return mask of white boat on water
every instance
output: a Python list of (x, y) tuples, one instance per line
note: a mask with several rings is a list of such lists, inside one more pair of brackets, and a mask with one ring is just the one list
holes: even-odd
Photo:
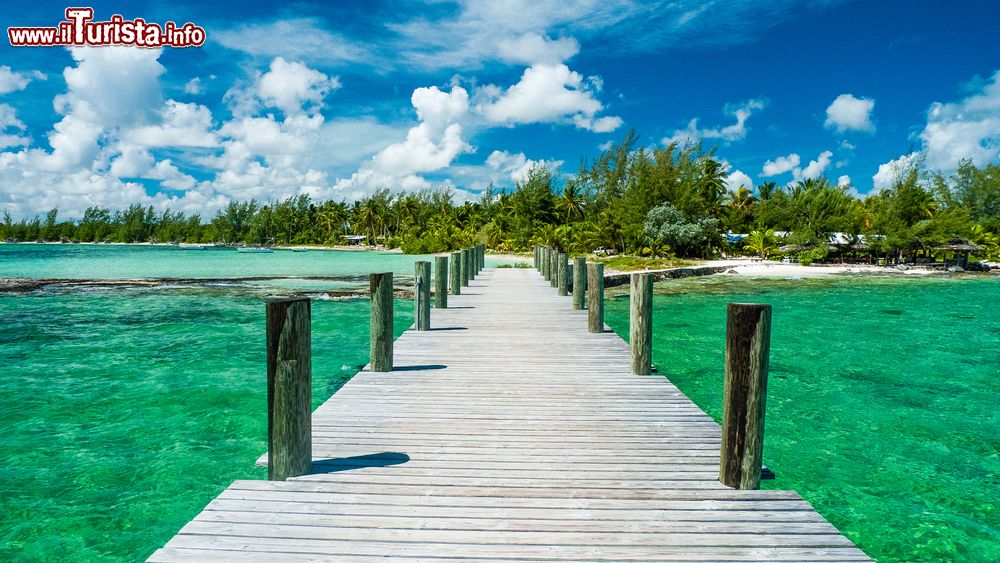
[(255, 247), (241, 247), (236, 249), (240, 253), (273, 253), (273, 250), (269, 248)]

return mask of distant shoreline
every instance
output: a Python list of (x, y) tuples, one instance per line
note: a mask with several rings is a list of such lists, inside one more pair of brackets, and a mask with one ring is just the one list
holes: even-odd
[[(891, 276), (914, 277), (956, 275), (943, 269), (935, 269), (912, 266), (907, 269), (866, 264), (819, 264), (807, 265), (767, 260), (760, 261), (748, 258), (697, 261), (689, 265), (667, 268), (629, 270), (605, 269), (605, 278), (625, 276), (635, 273), (650, 273), (656, 275), (657, 279), (662, 279), (708, 275), (742, 276), (748, 278), (810, 278), (832, 276)], [(532, 255), (504, 254), (487, 254), (488, 257), (507, 260), (532, 262)], [(992, 274), (980, 272), (965, 272), (974, 275), (997, 275), (1000, 271), (994, 270)]]
[[(28, 245), (75, 246), (121, 246), (176, 247), (180, 248), (198, 246), (229, 248), (240, 248), (255, 247), (260, 245), (223, 245), (215, 243), (182, 243), (138, 242), (85, 242), (29, 241), (12, 243), (0, 240), (0, 245), (9, 245), (13, 246)], [(297, 249), (304, 250), (316, 250), (367, 251), (390, 253), (403, 253), (400, 248), (387, 248), (379, 246), (339, 245), (275, 245), (267, 247), (272, 249), (291, 250)]]
[[(836, 276), (886, 276), (918, 278), (927, 276), (960, 275), (940, 268), (933, 269), (917, 266), (911, 266), (905, 269), (867, 264), (819, 264), (805, 265), (747, 258), (696, 261), (685, 266), (631, 270), (619, 270), (606, 267), (605, 276), (607, 280), (618, 280), (633, 273), (651, 273), (659, 280), (665, 279), (711, 275), (738, 276), (746, 278), (783, 278), (788, 279)], [(60, 242), (26, 242), (10, 243), (0, 240), (0, 245), (88, 246), (92, 247), (111, 246), (166, 247), (182, 248), (194, 246), (215, 246), (214, 243), (191, 243), (117, 242), (111, 243), (89, 242), (72, 243)], [(276, 245), (268, 248), (279, 250), (374, 252), (393, 254), (404, 254), (400, 248), (388, 248), (376, 246), (340, 245)], [(486, 253), (488, 259), (512, 263), (530, 264), (534, 258), (530, 253)], [(991, 273), (975, 272), (966, 272), (965, 275), (999, 275), (1000, 270), (994, 269)], [(247, 246), (231, 246), (217, 245), (221, 248), (243, 248)], [(450, 255), (449, 251), (428, 255)], [(4, 279), (6, 286), (12, 279)]]

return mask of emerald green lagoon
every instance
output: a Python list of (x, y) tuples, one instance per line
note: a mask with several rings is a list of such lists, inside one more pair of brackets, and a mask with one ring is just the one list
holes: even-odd
[[(240, 255), (234, 251), (100, 245), (0, 245), (0, 278), (231, 278), (233, 282), (120, 288), (43, 287), (24, 294), (0, 294), (0, 360), (6, 368), (0, 386), (0, 560), (31, 561), (58, 559), (124, 561), (143, 559), (169, 539), (234, 479), (265, 478), (254, 462), (267, 446), (263, 298), (302, 292), (313, 297), (314, 403), (319, 404), (355, 373), (368, 356), (368, 301), (363, 298), (328, 298), (327, 290), (358, 286), (370, 271), (395, 271), (405, 283), (419, 257), (385, 253), (312, 251)], [(658, 283), (654, 304), (654, 360), (660, 370), (717, 419), (720, 413), (725, 304), (730, 301), (761, 301), (775, 305), (764, 461), (778, 476), (765, 487), (795, 489), (866, 552), (881, 560), (1000, 560), (1000, 433), (1000, 353), (1000, 279), (988, 278), (756, 280), (715, 276)], [(627, 299), (610, 290), (607, 321), (619, 333), (627, 332)], [(397, 299), (396, 334), (412, 323), (412, 303)], [(241, 281), (240, 277), (283, 277)]]
[[(757, 302), (773, 304), (770, 372), (768, 380), (764, 462), (778, 477), (763, 484), (764, 489), (794, 489), (868, 554), (882, 561), (1000, 561), (1000, 359), (1000, 279), (933, 277), (922, 279), (839, 277), (807, 279), (750, 280), (729, 275), (657, 283), (654, 299), (654, 364), (705, 411), (720, 421), (724, 360), (726, 303)], [(609, 294), (607, 323), (625, 338), (628, 332), (628, 300), (616, 288)]]
[(181, 246), (117, 245), (89, 245), (0, 244), (0, 278), (87, 279), (176, 278), (189, 279), (282, 276), (356, 276), (378, 271), (388, 271), (412, 277), (414, 270), (413, 263), (426, 257), (387, 252), (324, 250), (293, 251), (279, 248), (270, 253), (255, 254), (238, 252), (232, 247), (207, 247), (201, 250), (187, 249)]

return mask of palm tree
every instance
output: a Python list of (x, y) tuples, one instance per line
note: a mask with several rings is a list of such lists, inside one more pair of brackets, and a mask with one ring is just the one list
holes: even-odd
[(420, 203), (415, 195), (409, 194), (402, 196), (397, 200), (393, 209), (396, 221), (396, 231), (400, 232), (403, 226), (408, 225), (411, 221), (415, 221), (420, 210)]
[(725, 193), (725, 170), (722, 164), (713, 158), (709, 157), (702, 158), (701, 171), (701, 176), (699, 180), (699, 191), (703, 201), (713, 216), (717, 216)]
[(741, 211), (747, 211), (756, 200), (751, 191), (745, 187), (741, 186), (736, 190), (728, 190), (727, 195), (729, 200), (727, 205)]
[(318, 225), (325, 234), (326, 241), (329, 242), (335, 239), (334, 233), (346, 225), (347, 215), (346, 204), (327, 201), (318, 209), (317, 216)]
[(779, 189), (775, 182), (766, 182), (757, 186), (758, 196), (759, 201), (766, 201), (771, 199), (771, 198)]
[(977, 224), (972, 227), (971, 237), (973, 242), (984, 249), (987, 259), (994, 260), (1000, 255), (1000, 235), (988, 231), (981, 225)]
[(582, 219), (584, 216), (584, 199), (578, 190), (574, 181), (568, 181), (562, 194), (556, 202), (556, 208), (565, 213), (565, 221), (569, 223), (576, 219)]
[(765, 258), (772, 252), (777, 251), (776, 241), (773, 229), (767, 229), (763, 231), (753, 231), (747, 238), (744, 243), (744, 248), (757, 253), (761, 258)]

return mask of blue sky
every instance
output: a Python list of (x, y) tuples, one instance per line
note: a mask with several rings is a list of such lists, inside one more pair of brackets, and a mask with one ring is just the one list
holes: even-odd
[[(930, 168), (949, 172), (963, 156), (982, 164), (1000, 159), (1000, 58), (994, 42), (1000, 7), (996, 2), (855, 2), (837, 1), (705, 2), (545, 1), (532, 2), (274, 3), (135, 2), (92, 3), (97, 21), (115, 14), (161, 23), (191, 21), (207, 30), (205, 46), (182, 49), (11, 47), (4, 39), (0, 49), (0, 208), (27, 217), (57, 206), (65, 216), (79, 216), (90, 204), (116, 208), (135, 203), (210, 214), (231, 199), (272, 199), (307, 193), (319, 199), (355, 199), (382, 186), (395, 190), (453, 186), (459, 199), (474, 197), (485, 185), (510, 186), (535, 162), (567, 174), (634, 127), (647, 147), (699, 139), (729, 165), (731, 186), (772, 181), (782, 184), (823, 174), (862, 195), (884, 187), (902, 165), (921, 158)], [(66, 4), (17, 3), (5, 9), (4, 26), (56, 26)]]

